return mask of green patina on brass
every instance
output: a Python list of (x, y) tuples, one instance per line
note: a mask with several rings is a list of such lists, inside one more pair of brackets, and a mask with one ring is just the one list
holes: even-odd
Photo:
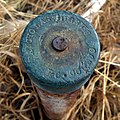
[(22, 59), (22, 61), (25, 67), (28, 74), (33, 82), (40, 88), (48, 92), (60, 94), (67, 93), (74, 91), (78, 89), (88, 80), (90, 76), (93, 72), (98, 62), (100, 51), (100, 45), (98, 37), (94, 29), (89, 22), (88, 22), (83, 18), (79, 15), (67, 11), (55, 10), (54, 11), (50, 11), (42, 14), (34, 19), (28, 24), (23, 33), (20, 44), (20, 51)]

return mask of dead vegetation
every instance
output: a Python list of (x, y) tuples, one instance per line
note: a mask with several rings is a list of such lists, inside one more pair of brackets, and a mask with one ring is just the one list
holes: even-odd
[[(0, 0), (0, 119), (5, 120), (9, 120), (13, 119), (18, 120), (33, 120), (38, 119), (43, 120), (43, 114), (41, 104), (33, 85), (31, 84), (27, 75), (21, 63), (19, 52), (19, 44), (22, 32), (25, 27), (30, 20), (36, 16), (46, 11), (51, 10), (57, 9), (64, 10), (68, 10), (76, 13), (81, 14), (88, 10), (90, 6), (86, 6), (91, 0)], [(119, 0), (108, 0), (102, 8), (97, 14), (92, 23), (98, 34), (101, 42), (101, 53), (99, 62), (88, 84), (88, 85), (82, 87), (80, 91), (80, 95), (78, 99), (73, 107), (69, 112), (62, 120), (69, 120), (70, 117), (73, 120), (120, 120), (120, 4)]]

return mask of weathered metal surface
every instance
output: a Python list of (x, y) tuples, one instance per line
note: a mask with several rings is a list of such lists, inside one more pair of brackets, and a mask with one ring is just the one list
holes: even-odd
[(62, 38), (64, 37), (57, 36), (57, 37), (53, 39), (52, 43), (52, 47), (56, 50), (60, 52), (60, 51), (64, 51), (68, 46), (68, 42), (67, 38)]
[(52, 120), (61, 120), (64, 116), (64, 114), (65, 116), (73, 105), (74, 105), (80, 90), (78, 90), (74, 92), (67, 94), (60, 95), (56, 94), (51, 94), (40, 89), (41, 88), (36, 87), (38, 94), (40, 97), (42, 104), (44, 108), (44, 110), (48, 118)]
[(43, 106), (48, 117), (53, 120), (58, 120), (62, 118), (69, 110), (73, 105), (75, 103), (76, 99), (79, 94), (79, 89), (89, 78), (97, 64), (99, 57), (100, 50), (100, 46), (98, 38), (96, 33), (92, 26), (84, 19), (80, 16), (71, 12), (55, 10), (54, 11), (50, 11), (43, 14), (37, 17), (31, 21), (25, 29), (22, 36), (20, 44), (20, 51), (23, 63), (25, 67), (28, 74), (35, 85)]
[[(93, 27), (84, 19), (80, 16), (76, 14), (69, 12), (65, 11), (53, 10), (55, 11), (50, 11), (43, 14), (37, 17), (30, 22), (25, 29), (22, 36), (20, 44), (20, 51), (23, 63), (29, 76), (30, 76), (35, 85), (36, 85), (43, 90), (47, 91), (47, 92), (60, 94), (69, 93), (74, 91), (78, 89), (88, 80), (94, 69), (95, 68), (98, 61), (100, 50), (100, 46), (98, 38), (96, 33)], [(58, 39), (60, 39), (59, 37), (66, 39), (63, 43)], [(57, 45), (57, 41), (59, 42)]]

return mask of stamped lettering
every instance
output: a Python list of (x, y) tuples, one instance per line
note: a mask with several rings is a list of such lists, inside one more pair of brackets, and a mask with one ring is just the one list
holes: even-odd
[(37, 31), (41, 26), (40, 22), (39, 24), (35, 24), (34, 27)]
[(28, 33), (27, 33), (26, 37), (26, 41), (29, 45), (29, 42), (31, 44), (33, 40), (33, 35), (32, 35)]
[[(24, 37), (22, 42), (23, 44), (21, 50), (23, 54), (24, 58), (23, 59), (28, 68), (36, 74), (36, 76), (40, 76), (46, 80), (46, 78), (51, 81), (54, 80), (54, 82), (63, 84), (64, 82), (68, 83), (76, 80), (85, 76), (89, 75), (95, 66), (96, 62), (96, 57), (98, 52), (97, 45), (95, 36), (90, 25), (90, 28), (88, 23), (87, 25), (85, 21), (78, 16), (71, 13), (62, 11), (63, 12), (59, 12), (55, 11), (57, 12), (49, 12), (42, 15), (35, 20), (36, 22), (33, 21), (29, 27), (29, 24), (27, 30), (25, 30)], [(66, 51), (59, 52), (54, 50), (51, 45), (52, 41), (56, 36), (61, 36), (67, 38), (69, 42), (68, 43), (68, 47), (64, 50)], [(35, 72), (32, 67), (35, 67)]]
[(42, 45), (42, 41), (44, 40), (44, 36), (42, 34), (39, 38), (39, 44)]
[(75, 22), (75, 18), (74, 17), (70, 17), (69, 20), (70, 22), (74, 24)]
[(89, 51), (91, 54), (96, 52), (96, 49), (91, 47), (90, 46)]
[(90, 72), (92, 66), (94, 62), (95, 58), (94, 56), (96, 52), (96, 49), (91, 47), (89, 47), (87, 56), (85, 56), (87, 57), (83, 59), (81, 63), (81, 66), (85, 73), (88, 74), (86, 73)]
[(50, 21), (51, 21), (51, 19), (50, 15), (45, 15), (47, 16), (44, 16), (42, 20), (45, 22), (43, 23), (46, 23)]
[(48, 75), (53, 76), (55, 75), (53, 74), (55, 74), (53, 69), (49, 68), (48, 71)]
[(35, 30), (33, 29), (29, 29), (29, 33), (33, 35), (34, 33), (35, 35)]

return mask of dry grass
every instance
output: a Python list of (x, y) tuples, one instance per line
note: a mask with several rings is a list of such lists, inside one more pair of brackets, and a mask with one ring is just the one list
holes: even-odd
[[(38, 119), (43, 120), (43, 113), (42, 113), (40, 101), (33, 86), (30, 82), (28, 77), (21, 63), (19, 52), (18, 47), (19, 49), (19, 44), (22, 32), (28, 22), (37, 15), (49, 10), (57, 9), (64, 10), (68, 10), (76, 13), (81, 14), (88, 10), (90, 6), (85, 6), (91, 1), (89, 0), (30, 0), (0, 0), (0, 119), (5, 120), (12, 120), (16, 119), (21, 120), (33, 120)], [(69, 112), (62, 120), (69, 120), (70, 116), (74, 120), (120, 120), (120, 4), (119, 0), (109, 0), (97, 14), (92, 23), (96, 30), (100, 38), (101, 44), (101, 54), (100, 59), (98, 65), (93, 74), (90, 81), (89, 81), (88, 85), (82, 87), (80, 91), (80, 95), (78, 99), (73, 107)]]

